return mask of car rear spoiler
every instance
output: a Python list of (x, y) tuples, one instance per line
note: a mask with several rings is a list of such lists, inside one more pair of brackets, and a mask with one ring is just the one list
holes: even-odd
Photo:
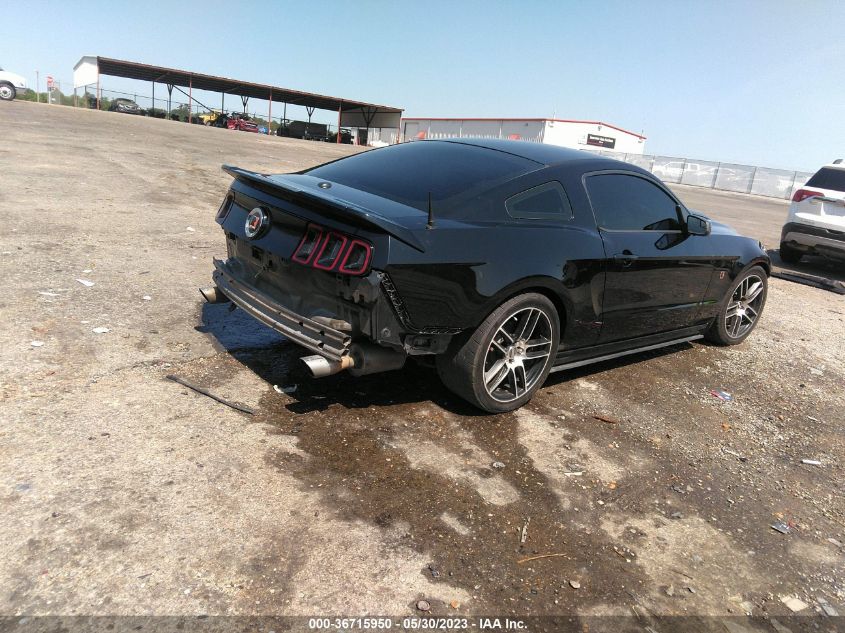
[(425, 252), (425, 247), (411, 230), (389, 219), (361, 206), (329, 194), (300, 188), (289, 182), (281, 182), (266, 175), (229, 165), (223, 165), (222, 170), (236, 179), (240, 180), (272, 195), (294, 201), (302, 201), (319, 204), (322, 215), (350, 223), (378, 228), (421, 252)]

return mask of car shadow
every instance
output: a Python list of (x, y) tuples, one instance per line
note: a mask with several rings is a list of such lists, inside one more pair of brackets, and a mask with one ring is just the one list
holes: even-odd
[[(206, 304), (202, 306), (200, 317), (201, 322), (195, 329), (212, 337), (216, 348), (225, 352), (270, 385), (277, 387), (291, 399), (284, 407), (291, 413), (300, 414), (323, 411), (336, 404), (351, 410), (430, 402), (453, 414), (470, 417), (490, 415), (477, 409), (449, 391), (442, 384), (433, 365), (410, 359), (401, 370), (356, 377), (345, 372), (314, 380), (299, 360), (303, 356), (310, 355), (308, 351), (294, 344), (270, 328), (257, 321), (241, 310), (230, 310), (229, 304)], [(694, 347), (689, 342), (622, 357), (551, 374), (541, 389), (555, 387), (569, 381), (632, 365)]]
[(768, 249), (767, 253), (771, 258), (774, 271), (794, 274), (801, 276), (809, 276), (816, 279), (826, 279), (845, 283), (845, 261), (839, 261), (816, 255), (806, 255), (796, 264), (791, 264), (783, 261), (780, 257), (779, 249)]

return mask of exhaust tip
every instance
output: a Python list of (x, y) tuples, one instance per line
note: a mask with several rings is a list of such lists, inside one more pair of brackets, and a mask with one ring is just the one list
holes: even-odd
[(200, 288), (199, 291), (203, 297), (208, 303), (212, 304), (229, 302), (231, 300), (216, 287), (212, 287)]
[(343, 357), (341, 361), (336, 361), (328, 359), (320, 355), (310, 355), (312, 356), (301, 357), (300, 360), (313, 378), (319, 378), (329, 376), (340, 372), (352, 366), (353, 362), (350, 356)]

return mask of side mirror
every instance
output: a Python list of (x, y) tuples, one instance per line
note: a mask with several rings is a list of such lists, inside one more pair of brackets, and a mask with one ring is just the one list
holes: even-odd
[(688, 234), (693, 235), (706, 236), (711, 234), (711, 222), (706, 218), (692, 214), (687, 215), (687, 230)]

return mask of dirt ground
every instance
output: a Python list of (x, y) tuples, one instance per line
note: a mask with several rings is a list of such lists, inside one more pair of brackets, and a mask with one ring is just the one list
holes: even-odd
[[(827, 631), (842, 620), (822, 619), (822, 606), (845, 615), (845, 297), (773, 278), (763, 320), (748, 342), (733, 349), (694, 344), (553, 376), (532, 403), (511, 415), (481, 416), (443, 389), (432, 371), (420, 368), (357, 379), (345, 375), (305, 382), (292, 368), (301, 351), (237, 310), (202, 304), (197, 288), (210, 282), (212, 256), (224, 256), (224, 240), (213, 218), (230, 180), (219, 168), (223, 162), (276, 173), (295, 170), (355, 151), (352, 147), (268, 137), (109, 113), (11, 101), (0, 105), (0, 262), (5, 280), (0, 309), (0, 615), (421, 615), (416, 602), (428, 600), (433, 615), (756, 615), (800, 629), (785, 601), (796, 597)], [(677, 188), (693, 207), (736, 225), (774, 247), (787, 206), (780, 201)], [(252, 416), (239, 413), (164, 378), (175, 374), (256, 409)], [(734, 400), (723, 403), (710, 390), (729, 391)]]

